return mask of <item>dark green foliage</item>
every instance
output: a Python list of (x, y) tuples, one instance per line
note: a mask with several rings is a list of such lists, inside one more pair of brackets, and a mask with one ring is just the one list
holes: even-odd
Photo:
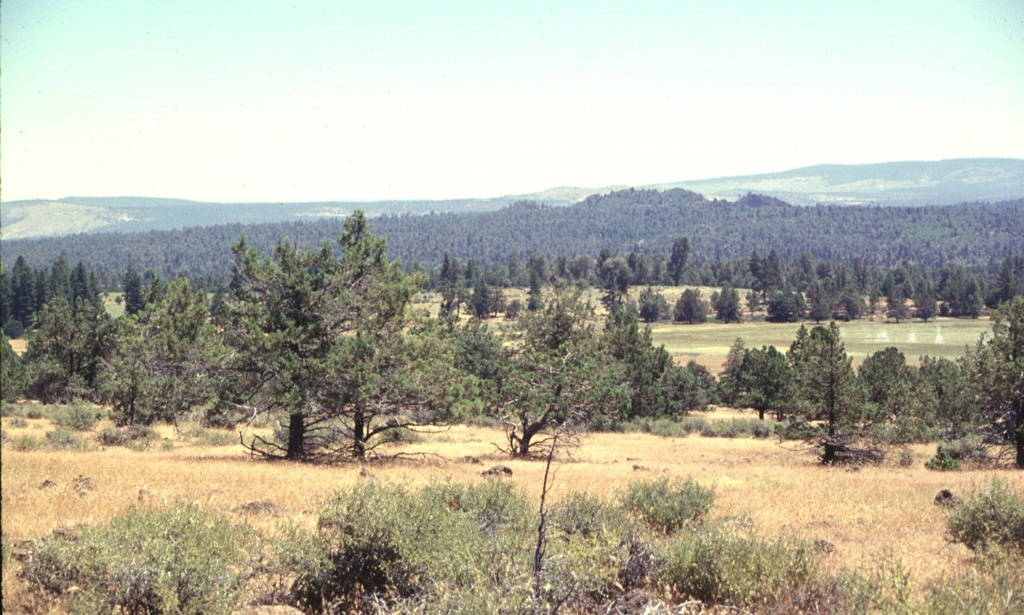
[(698, 395), (703, 383), (694, 375), (676, 366), (663, 346), (654, 346), (649, 328), (640, 329), (636, 314), (628, 310), (620, 309), (612, 312), (606, 320), (600, 343), (601, 347), (613, 361), (609, 364), (601, 367), (605, 374), (614, 382), (624, 383), (629, 390), (629, 404), (624, 413), (625, 417), (672, 415), (706, 405), (707, 400), (693, 400), (694, 395)]
[(983, 338), (976, 353), (968, 358), (971, 369), (971, 379), (976, 389), (975, 393), (983, 411), (982, 417), (991, 433), (1013, 453), (1015, 467), (1024, 470), (1024, 376), (1024, 297), (1019, 297), (1005, 304), (993, 313), (992, 338), (988, 339)]
[(734, 404), (753, 408), (758, 411), (759, 417), (762, 421), (766, 411), (774, 411), (779, 419), (788, 410), (795, 407), (794, 398), (797, 392), (795, 376), (787, 358), (772, 345), (761, 349), (745, 349), (740, 364), (729, 372), (731, 390), (735, 396), (732, 400)]
[(639, 299), (639, 316), (645, 323), (650, 323), (667, 318), (669, 314), (669, 307), (667, 301), (662, 294), (649, 287), (641, 292)]
[(805, 303), (802, 295), (797, 291), (791, 290), (779, 290), (772, 295), (767, 308), (767, 320), (770, 322), (795, 322), (802, 318), (806, 309)]
[(24, 357), (29, 375), (29, 392), (35, 398), (47, 403), (69, 401), (77, 397), (94, 398), (104, 362), (114, 348), (114, 323), (102, 307), (82, 297), (72, 306), (62, 297), (56, 297), (47, 303), (36, 316), (34, 332)]
[(738, 322), (742, 319), (740, 300), (738, 292), (732, 286), (725, 286), (717, 296), (712, 298), (713, 307), (716, 313), (716, 317), (719, 322), (728, 323)]
[(254, 536), (249, 530), (232, 526), (223, 515), (206, 511), (195, 505), (175, 504), (168, 507), (149, 510), (133, 509), (102, 526), (82, 528), (74, 538), (55, 535), (38, 541), (24, 570), (25, 577), (32, 584), (61, 599), (69, 612), (82, 614), (131, 613), (145, 615), (226, 615), (232, 612), (244, 584), (253, 571), (249, 552)]
[(701, 293), (699, 289), (685, 289), (681, 295), (674, 308), (674, 320), (677, 322), (686, 322), (690, 324), (707, 322), (708, 305), (701, 297)]
[(701, 485), (689, 477), (684, 480), (661, 478), (646, 482), (631, 482), (625, 490), (617, 493), (617, 498), (627, 512), (636, 516), (653, 529), (664, 534), (671, 534), (706, 515), (712, 505), (714, 498), (714, 491)]
[(667, 272), (674, 285), (678, 286), (685, 270), (690, 250), (690, 242), (688, 237), (680, 237), (675, 239), (673, 244), (671, 253), (667, 268)]
[(825, 464), (857, 460), (859, 451), (857, 446), (863, 415), (851, 359), (846, 353), (838, 325), (833, 320), (828, 327), (816, 326), (809, 333), (802, 326), (787, 354), (795, 374), (799, 395), (805, 406), (804, 421), (809, 442), (823, 448), (822, 460)]
[(983, 490), (972, 494), (950, 512), (948, 526), (954, 540), (963, 543), (971, 549), (977, 551), (984, 551), (995, 548), (1000, 548), (1007, 551), (1015, 551), (1020, 555), (1024, 555), (1024, 494), (1013, 489), (1010, 484), (999, 479), (994, 479)]
[(124, 300), (125, 314), (130, 315), (138, 313), (145, 307), (142, 284), (142, 280), (138, 273), (133, 266), (129, 265), (122, 280), (122, 284)]
[(26, 369), (21, 357), (16, 354), (11, 346), (9, 339), (4, 335), (0, 341), (0, 398), (7, 401), (15, 401), (24, 395), (27, 383), (27, 376)]
[(118, 322), (115, 350), (107, 362), (100, 388), (104, 399), (113, 406), (112, 418), (120, 425), (149, 424), (155, 421), (173, 421), (193, 410), (211, 402), (216, 395), (214, 374), (222, 356), (226, 354), (213, 324), (209, 321), (204, 291), (193, 291), (186, 279), (176, 278), (146, 303), (144, 309)]
[(935, 456), (926, 461), (925, 466), (927, 469), (939, 471), (958, 471), (962, 469), (962, 463), (959, 459), (954, 457), (949, 454), (944, 445), (938, 444)]
[[(438, 268), (445, 253), (464, 261), (473, 258), (480, 266), (506, 261), (510, 253), (543, 253), (553, 260), (560, 254), (595, 256), (605, 246), (626, 254), (641, 240), (647, 254), (669, 254), (682, 229), (702, 229), (690, 238), (687, 274), (702, 260), (745, 259), (755, 249), (774, 249), (783, 261), (795, 261), (803, 251), (815, 258), (846, 263), (858, 258), (868, 264), (893, 266), (908, 258), (928, 268), (939, 268), (954, 255), (965, 267), (980, 268), (1024, 251), (1024, 201), (943, 206), (866, 208), (834, 206), (792, 207), (776, 202), (717, 202), (686, 191), (625, 190), (591, 197), (571, 207), (511, 207), (497, 212), (380, 217), (376, 222), (377, 231), (389, 241), (391, 257)], [(166, 280), (188, 271), (194, 284), (206, 279), (225, 285), (230, 278), (230, 243), (244, 233), (263, 253), (269, 253), (281, 235), (293, 238), (300, 249), (314, 247), (341, 234), (344, 221), (320, 220), (315, 222), (220, 226), (138, 234), (86, 234), (43, 240), (3, 240), (3, 262), (12, 263), (22, 254), (32, 266), (49, 266), (63, 252), (70, 262), (87, 262), (107, 289), (120, 286), (126, 262), (133, 262), (139, 271), (153, 271)], [(750, 286), (733, 279), (734, 286)]]
[(362, 458), (379, 444), (387, 431), (436, 422), (453, 407), (451, 395), (458, 387), (449, 343), (443, 343), (433, 323), (416, 321), (408, 308), (418, 280), (405, 277), (397, 262), (386, 260), (384, 240), (369, 233), (369, 225), (360, 211), (348, 217), (336, 251), (326, 243), (317, 250), (300, 252), (292, 245), (280, 242), (272, 258), (264, 258), (244, 240), (236, 244), (236, 276), (233, 295), (224, 301), (220, 323), (227, 345), (234, 350), (225, 368), (229, 376), (220, 403), (245, 408), (248, 414), (265, 414), (279, 421), (281, 439), (267, 440), (257, 434), (251, 448), (262, 455), (302, 459)]
[[(502, 373), (491, 385), (489, 413), (506, 424), (507, 445), (502, 449), (515, 457), (544, 456), (555, 434), (562, 430), (580, 428), (601, 417), (617, 417), (627, 405), (626, 392), (612, 377), (598, 350), (598, 338), (591, 323), (593, 308), (583, 301), (579, 292), (556, 291), (537, 312), (527, 312), (520, 317), (515, 332), (517, 342)], [(620, 317), (625, 318), (627, 313), (619, 311)]]

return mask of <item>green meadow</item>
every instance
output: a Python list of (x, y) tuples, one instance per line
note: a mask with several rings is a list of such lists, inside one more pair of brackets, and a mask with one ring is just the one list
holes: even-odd
[[(906, 356), (908, 364), (916, 365), (922, 356), (942, 357), (954, 359), (963, 355), (967, 348), (974, 346), (982, 334), (990, 331), (990, 321), (986, 318), (974, 319), (939, 319), (926, 322), (917, 321), (896, 323), (884, 320), (862, 320), (839, 324), (847, 351), (857, 365), (868, 355), (890, 346), (898, 347)], [(785, 351), (794, 339), (801, 323), (783, 323), (745, 322), (738, 324), (709, 323), (692, 325), (668, 323), (656, 323), (652, 329), (655, 342), (663, 344), (677, 361), (684, 362), (694, 359), (718, 374), (735, 339), (741, 338), (747, 347), (758, 347), (770, 345)], [(815, 325), (812, 321), (806, 324), (809, 329)]]

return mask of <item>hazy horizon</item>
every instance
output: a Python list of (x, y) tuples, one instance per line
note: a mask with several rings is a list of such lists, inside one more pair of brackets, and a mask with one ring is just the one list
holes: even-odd
[(884, 4), (792, 2), (640, 3), (429, 3), (237, 2), (200, 3), (5, 0), (0, 6), (0, 199), (5, 200), (125, 195), (225, 202), (437, 200), (526, 194), (563, 186), (642, 185), (784, 171), (812, 165), (963, 158), (1024, 158), (1024, 5), (1013, 0)]

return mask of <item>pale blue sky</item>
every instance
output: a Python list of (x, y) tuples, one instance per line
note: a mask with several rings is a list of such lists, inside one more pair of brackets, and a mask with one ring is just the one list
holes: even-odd
[(1024, 4), (1021, 0), (833, 2), (744, 1), (596, 2), (416, 2), (64, 0), (4, 0), (0, 6), (0, 194), (3, 201), (70, 196), (133, 195), (232, 201), (285, 201), (493, 196), (529, 192), (562, 185), (640, 184), (782, 170), (811, 164), (1024, 156)]

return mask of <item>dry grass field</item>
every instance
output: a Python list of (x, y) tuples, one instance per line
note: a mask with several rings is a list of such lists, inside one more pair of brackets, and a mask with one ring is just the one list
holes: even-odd
[[(966, 548), (946, 540), (946, 513), (932, 501), (943, 487), (964, 495), (998, 476), (1024, 495), (1024, 472), (991, 470), (942, 473), (925, 470), (922, 462), (935, 451), (932, 445), (915, 447), (912, 467), (829, 468), (820, 466), (812, 454), (783, 447), (772, 440), (662, 437), (646, 434), (590, 434), (583, 439), (581, 446), (556, 464), (553, 498), (579, 490), (609, 499), (630, 482), (659, 476), (692, 477), (717, 490), (712, 516), (739, 518), (770, 536), (787, 532), (836, 545), (825, 566), (831, 569), (870, 572), (885, 562), (901, 562), (919, 583), (966, 569), (972, 556)], [(60, 526), (102, 522), (132, 506), (185, 498), (264, 527), (290, 521), (313, 526), (319, 502), (338, 488), (368, 479), (413, 486), (432, 481), (482, 482), (481, 471), (499, 462), (515, 471), (511, 479), (537, 501), (545, 467), (541, 461), (511, 461), (494, 450), (502, 432), (489, 428), (457, 426), (402, 447), (402, 452), (418, 455), (411, 459), (361, 465), (315, 466), (250, 458), (239, 445), (201, 446), (167, 428), (161, 428), (162, 441), (142, 451), (94, 446), (86, 451), (19, 451), (6, 444), (2, 452), (2, 530), (8, 545), (47, 535)], [(251, 517), (235, 511), (241, 504), (265, 499), (290, 511), (283, 517)], [(20, 427), (3, 418), (3, 429), (11, 438), (33, 434), (40, 438), (52, 427), (47, 419), (30, 419)], [(5, 571), (4, 590), (17, 594), (19, 582)], [(78, 476), (88, 477), (92, 489), (76, 489), (74, 482)], [(459, 460), (469, 455), (480, 458), (481, 465)], [(737, 416), (737, 411), (719, 412), (707, 417)]]

